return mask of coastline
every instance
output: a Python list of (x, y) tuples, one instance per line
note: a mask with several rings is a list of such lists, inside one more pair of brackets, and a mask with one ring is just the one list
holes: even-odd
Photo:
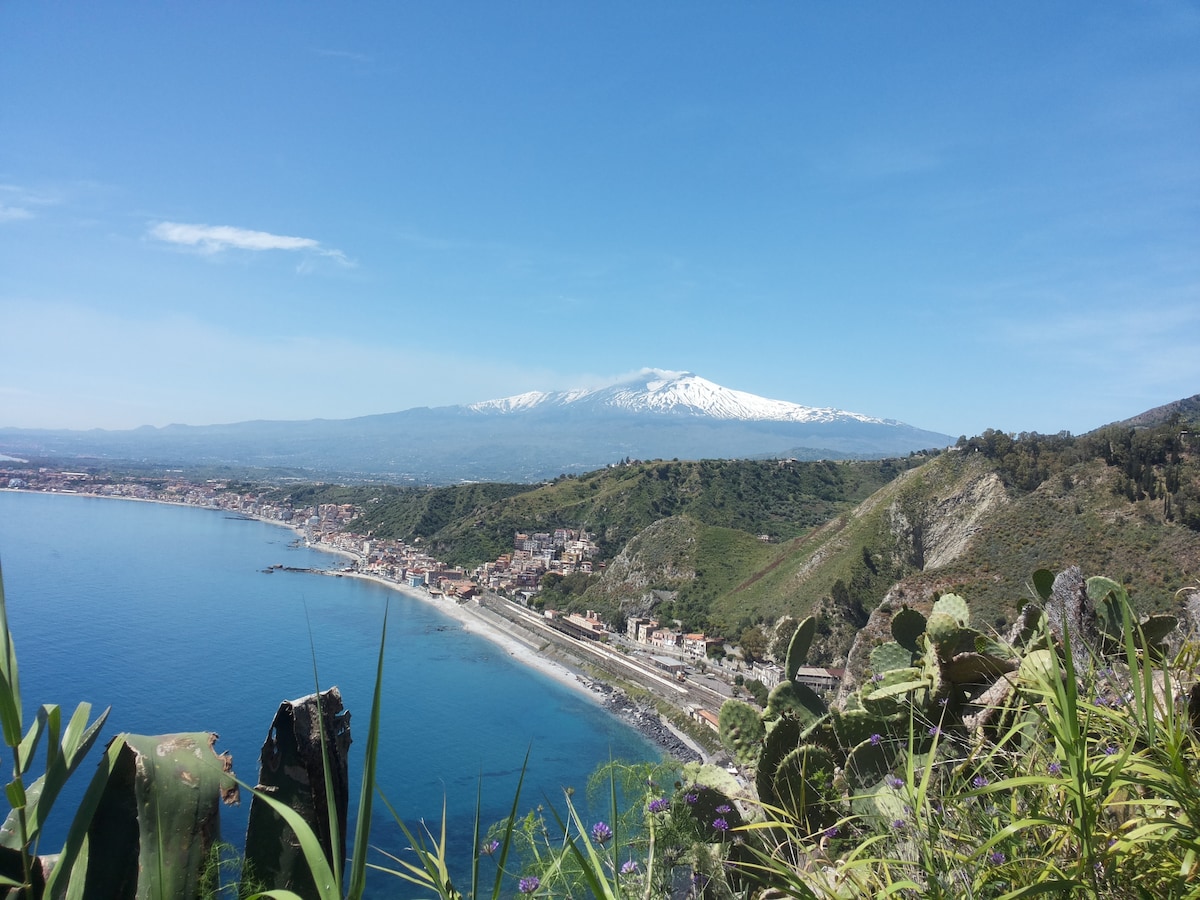
[[(427, 605), (498, 647), (518, 663), (531, 668), (558, 684), (583, 696), (640, 733), (664, 754), (680, 763), (713, 761), (703, 748), (660, 716), (651, 705), (633, 701), (622, 690), (583, 672), (560, 658), (553, 658), (545, 653), (546, 646), (515, 625), (470, 601), (438, 600), (427, 592), (374, 574), (330, 568), (307, 570), (315, 574), (349, 577), (370, 581)], [(148, 498), (117, 496), (84, 492), (56, 492), (34, 491), (18, 488), (0, 488), (8, 491), (128, 501), (205, 509), (223, 513), (228, 517), (258, 522), (286, 529), (293, 534), (297, 542), (312, 550), (358, 564), (362, 558), (356, 553), (309, 540), (303, 527), (239, 511), (234, 515), (223, 508)]]
[[(585, 675), (566, 663), (549, 657), (522, 637), (516, 630), (493, 621), (473, 602), (438, 601), (426, 592), (378, 576), (357, 572), (339, 572), (330, 570), (328, 574), (368, 580), (430, 606), (462, 625), (464, 629), (496, 645), (517, 662), (533, 669), (564, 687), (582, 695), (640, 733), (666, 755), (681, 763), (712, 761), (704, 749), (669, 724), (650, 706), (637, 704), (618, 689)], [(337, 551), (342, 557), (354, 557), (344, 551)], [(312, 549), (322, 549), (317, 545), (307, 544)]]

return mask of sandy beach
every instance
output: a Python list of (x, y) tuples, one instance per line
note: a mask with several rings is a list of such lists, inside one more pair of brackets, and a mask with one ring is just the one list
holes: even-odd
[[(510, 630), (504, 628), (483, 615), (478, 606), (471, 600), (460, 603), (450, 599), (436, 599), (425, 590), (404, 585), (391, 580), (364, 573), (352, 572), (332, 573), (371, 581), (432, 606), (445, 615), (462, 624), (465, 630), (472, 632), (499, 646), (510, 656), (522, 664), (529, 666), (558, 682), (599, 702), (599, 696), (578, 678), (577, 673), (560, 663), (544, 656)], [(324, 549), (317, 545), (312, 549)]]

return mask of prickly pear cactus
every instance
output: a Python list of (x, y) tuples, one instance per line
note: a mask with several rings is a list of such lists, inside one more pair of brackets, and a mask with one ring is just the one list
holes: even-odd
[(803, 664), (806, 658), (816, 631), (816, 620), (810, 615), (798, 625), (789, 643), (785, 659), (785, 673), (787, 681), (794, 681), (798, 670)]
[(759, 712), (747, 703), (731, 698), (722, 705), (719, 715), (719, 733), (722, 744), (731, 753), (740, 765), (752, 767), (757, 765), (765, 732), (765, 728)]
[(838, 817), (832, 802), (835, 798), (833, 787), (835, 768), (834, 759), (826, 749), (815, 745), (803, 745), (792, 751), (780, 761), (773, 778), (773, 790), (778, 806), (803, 825), (810, 833), (824, 828)]
[(914, 653), (919, 651), (918, 639), (926, 631), (926, 618), (916, 610), (905, 607), (895, 614), (891, 622), (891, 630), (896, 643), (910, 652)]
[(944, 613), (954, 618), (960, 627), (965, 628), (969, 626), (970, 618), (969, 608), (965, 599), (955, 594), (945, 594), (935, 601), (930, 616), (940, 613)]
[(952, 655), (957, 645), (961, 627), (957, 619), (948, 613), (934, 611), (927, 621), (926, 634), (929, 641), (938, 648), (939, 655), (944, 656)]
[(823, 700), (808, 686), (798, 682), (784, 681), (771, 690), (764, 716), (765, 720), (770, 721), (783, 717), (795, 718), (803, 723), (810, 723), (826, 713), (827, 707)]
[(876, 675), (899, 669), (907, 668), (912, 665), (913, 652), (898, 642), (887, 642), (872, 648), (869, 659), (869, 663), (872, 673)]
[(886, 717), (899, 713), (909, 702), (923, 707), (928, 697), (929, 682), (923, 675), (921, 668), (911, 667), (904, 669), (892, 670), (874, 678), (860, 689), (860, 699), (865, 709), (873, 714)]

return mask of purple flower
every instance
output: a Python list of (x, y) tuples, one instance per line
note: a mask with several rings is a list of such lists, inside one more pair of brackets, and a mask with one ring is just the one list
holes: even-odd
[(620, 875), (627, 875), (636, 874), (639, 869), (639, 864), (634, 860), (630, 859), (623, 863), (620, 869)]
[(927, 733), (931, 736), (936, 736), (940, 735), (940, 727), (936, 726), (930, 726)]
[(521, 894), (530, 894), (537, 890), (540, 885), (540, 879), (536, 876), (528, 876), (530, 877), (520, 879), (518, 887)]
[(897, 790), (904, 786), (904, 780), (894, 775), (890, 775), (885, 778), (885, 783), (887, 786)]
[(663, 812), (669, 809), (669, 801), (665, 798), (657, 798), (650, 801), (648, 809), (652, 813), (658, 813)]
[(594, 824), (591, 830), (592, 839), (601, 844), (607, 843), (613, 837), (613, 833), (610, 827), (605, 822), (601, 821)]
[(729, 829), (729, 825), (725, 818), (719, 817), (713, 821), (713, 828), (718, 831), (723, 832), (727, 831)]
[(494, 840), (485, 841), (481, 847), (481, 852), (489, 856), (493, 855), (500, 847), (499, 841), (492, 839)]
[(990, 862), (995, 865), (1003, 865), (1006, 861), (1006, 856), (1002, 851), (996, 850), (989, 855)]
[(1060, 775), (1062, 770), (1061, 765), (1057, 760), (1049, 764), (1047, 768), (1048, 773), (1054, 776)]
[(1106, 745), (1103, 751), (1105, 755), (1109, 755), (1109, 756), (1117, 754), (1119, 751), (1117, 747), (1113, 745)]
[(973, 779), (971, 783), (974, 788), (979, 789), (985, 787), (989, 784), (989, 780), (984, 775), (976, 775)]
[(732, 810), (731, 806), (727, 804), (723, 804), (716, 807), (715, 810), (717, 813), (724, 814), (730, 813)]
[(827, 838), (831, 839), (837, 836), (839, 832), (838, 826), (831, 826), (825, 830), (824, 835)]
[(878, 683), (883, 681), (884, 677), (882, 673), (877, 673), (872, 676), (872, 682)]
[(896, 819), (891, 822), (891, 827), (895, 830), (902, 830), (906, 825), (905, 820), (901, 819)]
[(882, 735), (875, 733), (870, 736), (869, 741), (872, 746), (879, 746), (882, 740)]
[(690, 805), (694, 805), (698, 801), (699, 795), (695, 792), (688, 792), (684, 798), (686, 803)]

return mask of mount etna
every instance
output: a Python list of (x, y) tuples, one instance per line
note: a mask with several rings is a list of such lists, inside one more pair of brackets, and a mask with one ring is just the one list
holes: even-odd
[(648, 459), (755, 458), (790, 457), (799, 459), (880, 458), (949, 445), (955, 439), (893, 420), (769, 399), (719, 386), (694, 374), (645, 369), (635, 377), (601, 389), (530, 393), (467, 405), (427, 408), (338, 420), (252, 421), (222, 425), (78, 431), (0, 428), (0, 452), (20, 456), (130, 460), (159, 465), (216, 466), (290, 470), (305, 476), (438, 484), (466, 480), (533, 482), (561, 474), (586, 472), (626, 458)]

